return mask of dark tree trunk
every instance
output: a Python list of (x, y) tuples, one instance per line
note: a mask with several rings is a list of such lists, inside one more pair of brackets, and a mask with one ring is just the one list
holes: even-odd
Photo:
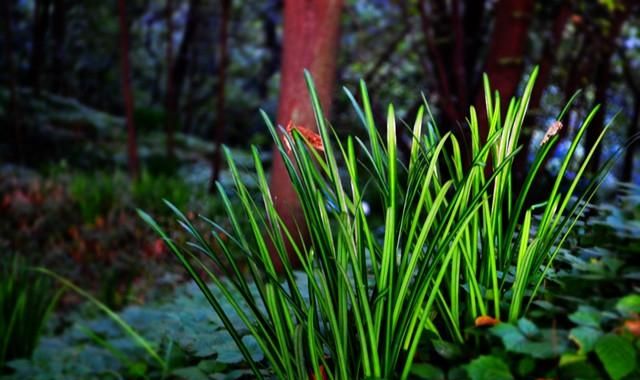
[[(607, 93), (609, 86), (611, 54), (603, 55), (603, 57), (597, 68), (595, 82), (596, 90), (595, 92), (594, 105), (600, 105), (601, 107), (597, 114), (593, 117), (592, 123), (586, 133), (586, 148), (589, 149), (595, 145), (598, 137), (603, 130), (606, 116), (608, 103)], [(600, 165), (601, 151), (601, 144), (596, 147), (593, 156), (589, 165), (589, 171), (595, 173), (598, 169)]]
[(624, 154), (621, 181), (624, 182), (632, 182), (633, 180), (634, 162), (636, 150), (638, 146), (638, 140), (640, 137), (640, 94), (635, 94), (634, 99), (634, 107), (630, 124), (628, 128), (627, 137), (628, 141), (631, 141)]
[(30, 60), (29, 83), (33, 90), (36, 96), (40, 94), (40, 79), (42, 67), (45, 59), (45, 55), (44, 46), (46, 34), (48, 28), (49, 16), (50, 0), (36, 0), (34, 14), (34, 19), (32, 41), (32, 47)]
[(189, 11), (183, 37), (175, 61), (173, 61), (171, 72), (169, 75), (173, 84), (171, 93), (167, 92), (167, 108), (166, 112), (168, 121), (167, 128), (167, 152), (169, 156), (173, 155), (173, 135), (178, 123), (178, 111), (180, 98), (187, 69), (191, 48), (199, 22), (199, 16), (200, 0), (189, 0)]
[(16, 149), (17, 157), (19, 161), (23, 161), (23, 142), (20, 119), (16, 76), (16, 71), (13, 53), (13, 34), (11, 13), (12, 15), (11, 1), (3, 1), (0, 10), (2, 13), (3, 34), (4, 34), (4, 54), (6, 65), (6, 72), (8, 73), (9, 101), (6, 115), (8, 126), (12, 132), (6, 131), (9, 137), (13, 132), (13, 143)]
[(429, 7), (429, 2), (425, 0), (421, 0), (418, 4), (418, 9), (421, 21), (421, 25), (428, 51), (434, 66), (435, 73), (438, 91), (441, 101), (440, 106), (444, 114), (445, 124), (448, 130), (453, 128), (461, 118), (459, 111), (454, 102), (454, 98), (453, 89), (451, 89), (450, 80), (451, 74), (447, 62), (447, 58), (443, 51), (442, 47), (436, 43), (436, 34), (431, 17), (432, 11)]
[(275, 14), (282, 8), (282, 0), (271, 0), (266, 2), (265, 8), (262, 15), (262, 26), (265, 43), (265, 47), (269, 52), (269, 56), (267, 60), (262, 66), (257, 79), (258, 93), (261, 99), (266, 99), (268, 95), (268, 81), (277, 72), (280, 65), (281, 58), (280, 54), (281, 48), (277, 35), (277, 25), (279, 24)]
[(221, 146), (223, 142), (225, 133), (225, 89), (228, 61), (228, 32), (231, 9), (231, 0), (221, 0), (221, 5), (222, 11), (219, 38), (219, 52), (218, 75), (216, 107), (216, 120), (214, 130), (214, 137), (215, 151), (212, 160), (212, 178), (209, 191), (214, 192), (215, 188), (215, 183), (218, 179), (220, 174), (222, 157), (221, 156)]
[(166, 137), (166, 154), (168, 157), (172, 157), (174, 153), (174, 143), (173, 132), (175, 128), (176, 120), (176, 113), (171, 104), (173, 98), (175, 100), (175, 86), (173, 74), (173, 68), (174, 64), (173, 57), (173, 39), (174, 33), (173, 20), (174, 0), (167, 0), (166, 9), (166, 24), (167, 28), (166, 65), (167, 69), (166, 88), (165, 111), (166, 109), (166, 123), (165, 127)]
[[(527, 162), (530, 150), (530, 146), (531, 134), (534, 127), (544, 120), (538, 116), (540, 115), (540, 104), (544, 93), (551, 78), (551, 72), (556, 60), (556, 53), (569, 17), (571, 13), (571, 9), (567, 3), (563, 3), (558, 10), (554, 12), (555, 16), (551, 29), (546, 37), (545, 43), (543, 49), (538, 65), (539, 69), (537, 81), (532, 91), (529, 106), (529, 112), (525, 120), (525, 127), (521, 135), (522, 151), (514, 158), (514, 170), (515, 188), (519, 190), (525, 177), (527, 169)], [(564, 128), (561, 133), (565, 132), (569, 128)]]
[(119, 16), (120, 40), (121, 83), (126, 118), (127, 130), (127, 143), (129, 171), (131, 176), (136, 179), (139, 177), (139, 163), (136, 138), (136, 131), (134, 121), (134, 101), (131, 82), (131, 72), (129, 54), (129, 46), (130, 42), (129, 31), (129, 24), (127, 20), (127, 0), (118, 0)]
[(52, 85), (51, 83), (52, 92), (59, 94), (65, 94), (64, 83), (64, 46), (66, 27), (67, 4), (65, 4), (65, 0), (53, 0), (52, 29), (53, 46), (52, 69), (51, 75)]
[(632, 115), (630, 123), (628, 127), (627, 138), (629, 145), (624, 153), (621, 181), (626, 182), (632, 182), (633, 177), (635, 153), (638, 146), (638, 141), (640, 138), (640, 84), (636, 83), (630, 63), (623, 50), (620, 55), (623, 65), (623, 71), (627, 86), (628, 86), (634, 98)]
[(544, 93), (551, 78), (552, 69), (556, 61), (556, 54), (571, 13), (570, 5), (566, 3), (562, 3), (557, 11), (550, 31), (546, 38), (541, 56), (538, 64), (539, 70), (537, 82), (532, 91), (529, 108), (536, 113), (539, 111), (541, 100)]
[[(620, 11), (612, 15), (611, 24), (606, 34), (604, 30), (599, 38), (599, 47), (600, 59), (597, 66), (595, 84), (596, 88), (594, 102), (593, 106), (601, 105), (599, 112), (594, 116), (591, 126), (587, 129), (586, 136), (586, 150), (591, 149), (595, 144), (604, 127), (608, 103), (607, 92), (609, 88), (611, 65), (611, 59), (615, 50), (616, 41), (628, 14), (629, 3), (624, 11)], [(600, 166), (602, 149), (602, 143), (595, 148), (594, 154), (588, 168), (591, 173), (597, 172)]]
[[(317, 129), (302, 70), (308, 68), (315, 80), (319, 99), (326, 114), (330, 112), (332, 95), (336, 71), (336, 55), (338, 44), (340, 17), (343, 6), (343, 0), (312, 0), (306, 1), (284, 0), (284, 29), (283, 60), (281, 70), (280, 96), (277, 119), (278, 124), (286, 126), (289, 121), (313, 130)], [(274, 149), (274, 160), (270, 185), (275, 207), (293, 236), (300, 236), (303, 241), (308, 239), (308, 231), (305, 225), (300, 204), (278, 151)], [(282, 263), (274, 256), (274, 264), (281, 269)], [(289, 246), (289, 255), (293, 262), (296, 261)]]
[(471, 93), (475, 93), (474, 89), (477, 85), (479, 74), (477, 64), (483, 43), (482, 39), (483, 35), (484, 19), (486, 4), (486, 0), (465, 0), (464, 18), (465, 32), (465, 39), (466, 79)]

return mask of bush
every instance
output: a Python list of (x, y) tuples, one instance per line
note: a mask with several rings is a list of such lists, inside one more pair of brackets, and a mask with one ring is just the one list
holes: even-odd
[[(399, 159), (393, 106), (389, 107), (385, 139), (377, 131), (365, 85), (361, 83), (362, 108), (351, 93), (346, 92), (368, 134), (369, 144), (351, 136), (343, 143), (334, 139), (321, 110), (310, 76), (306, 76), (320, 137), (293, 129), (284, 143), (263, 113), (301, 203), (311, 239), (304, 247), (297, 242), (298, 231), (289, 231), (276, 211), (257, 149), (252, 149), (261, 198), (257, 202), (248, 191), (228, 150), (227, 158), (242, 212), (232, 209), (227, 192), (219, 185), (219, 192), (232, 227), (228, 230), (209, 220), (218, 249), (214, 248), (178, 208), (170, 206), (194, 241), (178, 247), (146, 213), (138, 212), (160, 235), (196, 281), (214, 310), (218, 313), (258, 379), (264, 377), (242, 337), (248, 333), (257, 340), (273, 373), (280, 379), (326, 378), (337, 379), (408, 377), (418, 349), (426, 334), (460, 343), (465, 341), (464, 330), (479, 320), (506, 320), (516, 323), (536, 295), (553, 260), (576, 221), (603, 178), (604, 169), (592, 178), (589, 186), (575, 199), (574, 194), (595, 148), (590, 151), (571, 180), (564, 179), (574, 153), (597, 109), (590, 113), (579, 130), (543, 203), (529, 207), (526, 203), (545, 158), (558, 140), (557, 129), (548, 131), (548, 140), (540, 147), (517, 195), (511, 174), (518, 141), (537, 71), (533, 71), (521, 98), (511, 100), (506, 115), (502, 113), (498, 95), (493, 96), (485, 77), (487, 137), (482, 136), (475, 108), (470, 110), (468, 152), (461, 151), (462, 141), (451, 133), (440, 135), (432, 117), (424, 129), (423, 114), (431, 116), (427, 105), (419, 110), (412, 132), (412, 145), (406, 166)], [(385, 219), (383, 236), (375, 235), (376, 227), (368, 218), (362, 199), (379, 199)], [(232, 248), (239, 251), (248, 263), (249, 277), (258, 291), (252, 291), (245, 273), (233, 264)], [(211, 281), (218, 287), (233, 310), (212, 294), (205, 281)], [(290, 244), (303, 272), (295, 272), (286, 246)], [(198, 255), (202, 253), (226, 274), (224, 280)], [(250, 223), (251, 231), (247, 234), (238, 222), (245, 217)], [(272, 258), (274, 254), (282, 263), (283, 273), (278, 273)], [(230, 266), (223, 266), (216, 252), (221, 250)], [(243, 321), (243, 330), (231, 321), (235, 315)], [(562, 121), (566, 107), (556, 119)]]

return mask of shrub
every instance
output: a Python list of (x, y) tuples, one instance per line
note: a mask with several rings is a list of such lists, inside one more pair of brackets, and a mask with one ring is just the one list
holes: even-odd
[[(604, 169), (592, 178), (584, 191), (575, 198), (576, 188), (596, 147), (592, 147), (572, 179), (564, 179), (574, 153), (597, 110), (592, 110), (578, 131), (551, 187), (544, 190), (548, 195), (546, 202), (530, 206), (526, 204), (538, 174), (558, 137), (551, 129), (547, 140), (539, 149), (518, 194), (511, 174), (519, 138), (537, 71), (533, 71), (520, 99), (511, 99), (504, 115), (498, 93), (493, 96), (485, 77), (487, 136), (482, 138), (476, 109), (470, 108), (468, 146), (452, 133), (440, 134), (427, 105), (419, 110), (411, 132), (412, 142), (406, 165), (400, 161), (396, 137), (397, 128), (393, 107), (389, 107), (385, 139), (380, 135), (373, 118), (366, 86), (361, 82), (362, 107), (348, 90), (347, 94), (368, 134), (369, 143), (350, 136), (345, 143), (333, 138), (319, 104), (311, 78), (306, 75), (323, 150), (313, 149), (319, 145), (314, 137), (294, 129), (281, 140), (267, 116), (263, 114), (299, 198), (311, 239), (301, 246), (294, 237), (299, 232), (288, 230), (276, 211), (257, 149), (252, 148), (260, 198), (255, 200), (246, 187), (228, 150), (227, 160), (243, 212), (237, 213), (231, 206), (227, 192), (219, 185), (219, 193), (232, 226), (228, 231), (211, 220), (212, 233), (228, 262), (233, 263), (232, 248), (240, 251), (248, 263), (248, 277), (258, 291), (252, 291), (246, 274), (234, 265), (225, 267), (208, 241), (178, 209), (169, 204), (194, 241), (182, 247), (173, 242), (145, 212), (138, 212), (159, 233), (197, 283), (214, 310), (218, 313), (258, 379), (263, 377), (259, 363), (254, 362), (241, 336), (251, 333), (262, 349), (271, 371), (281, 379), (327, 378), (331, 379), (382, 378), (407, 378), (425, 332), (443, 339), (464, 342), (464, 329), (473, 325), (478, 317), (516, 322), (534, 299), (556, 254), (585, 206), (603, 179)], [(362, 199), (378, 198), (385, 219), (383, 236), (375, 235), (376, 228), (368, 218)], [(290, 243), (303, 272), (295, 272), (285, 246)], [(274, 252), (283, 263), (283, 274), (277, 273), (271, 258)], [(223, 293), (224, 300), (215, 297), (205, 281), (211, 281)], [(224, 280), (211, 270), (205, 259), (224, 269)], [(252, 225), (249, 234), (239, 227), (243, 217)], [(242, 319), (244, 330), (230, 321), (233, 316)], [(430, 119), (423, 127), (424, 111)], [(556, 119), (562, 121), (567, 107)], [(599, 135), (599, 143), (608, 127)]]

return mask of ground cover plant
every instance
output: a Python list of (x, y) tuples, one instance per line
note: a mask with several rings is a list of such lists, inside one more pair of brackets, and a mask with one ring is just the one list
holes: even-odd
[[(590, 112), (573, 139), (545, 202), (529, 206), (526, 202), (540, 168), (555, 142), (567, 107), (559, 114), (545, 137), (518, 193), (510, 173), (537, 70), (532, 71), (521, 98), (511, 100), (503, 111), (498, 93), (493, 94), (485, 77), (486, 112), (487, 134), (483, 137), (478, 114), (472, 107), (468, 121), (471, 155), (468, 159), (461, 152), (462, 139), (451, 133), (440, 135), (432, 117), (423, 129), (423, 113), (430, 114), (427, 104), (419, 110), (413, 128), (411, 150), (406, 165), (399, 160), (394, 109), (389, 107), (385, 138), (381, 137), (374, 122), (366, 86), (361, 84), (361, 106), (347, 90), (357, 115), (368, 133), (368, 143), (350, 136), (344, 144), (335, 138), (323, 115), (311, 78), (306, 76), (320, 136), (315, 136), (304, 126), (287, 128), (282, 140), (268, 118), (264, 115), (303, 208), (311, 238), (307, 245), (297, 244), (296, 232), (287, 229), (275, 209), (257, 148), (252, 149), (260, 198), (254, 198), (241, 179), (231, 154), (226, 157), (235, 181), (235, 193), (252, 228), (249, 234), (238, 227), (239, 213), (230, 207), (228, 192), (219, 187), (232, 228), (224, 228), (209, 219), (211, 231), (229, 262), (231, 250), (240, 250), (248, 264), (250, 281), (258, 288), (258, 295), (250, 291), (246, 274), (234, 265), (224, 266), (204, 236), (181, 211), (171, 205), (184, 229), (192, 235), (193, 241), (179, 246), (144, 211), (139, 213), (160, 235), (190, 273), (227, 328), (257, 378), (264, 377), (261, 365), (253, 360), (242, 338), (245, 333), (256, 339), (273, 374), (279, 378), (407, 378), (411, 373), (419, 348), (428, 334), (460, 345), (469, 339), (466, 329), (478, 324), (517, 323), (535, 300), (552, 263), (604, 176), (603, 169), (582, 185), (583, 177), (597, 143), (587, 154), (570, 180), (565, 178), (574, 153), (598, 109)], [(373, 198), (380, 203), (385, 218), (383, 231), (379, 236), (367, 218), (362, 200)], [(285, 246), (291, 244), (309, 286), (304, 297)], [(205, 282), (212, 281), (224, 295), (224, 301), (212, 294)], [(275, 252), (283, 265), (282, 276), (277, 272), (270, 253)], [(225, 269), (224, 281), (209, 270), (212, 264)], [(242, 330), (228, 318), (235, 313), (243, 322)], [(232, 304), (234, 313), (222, 308), (223, 302)], [(600, 142), (607, 128), (597, 137)]]

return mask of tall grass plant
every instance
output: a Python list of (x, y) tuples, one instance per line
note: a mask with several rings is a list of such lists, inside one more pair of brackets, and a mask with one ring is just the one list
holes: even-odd
[[(275, 377), (283, 379), (378, 379), (407, 378), (426, 334), (450, 341), (465, 342), (465, 330), (480, 316), (513, 322), (523, 315), (540, 289), (556, 254), (604, 177), (605, 169), (588, 179), (584, 174), (596, 146), (589, 149), (577, 172), (568, 180), (566, 174), (575, 152), (598, 109), (593, 109), (582, 123), (550, 188), (534, 188), (543, 164), (559, 138), (552, 130), (547, 141), (539, 148), (518, 192), (512, 171), (536, 74), (533, 70), (520, 98), (511, 99), (504, 110), (499, 95), (491, 91), (487, 77), (484, 81), (486, 109), (470, 109), (466, 141), (450, 132), (441, 134), (425, 100), (409, 130), (412, 142), (409, 157), (401, 161), (397, 138), (399, 128), (393, 106), (389, 106), (385, 129), (376, 125), (365, 83), (360, 83), (360, 99), (345, 89), (357, 116), (368, 135), (367, 141), (355, 137), (339, 140), (323, 115), (311, 77), (306, 77), (323, 150), (316, 149), (295, 129), (282, 135), (263, 112), (265, 119), (301, 204), (311, 239), (300, 244), (297, 230), (288, 230), (275, 208), (258, 150), (252, 147), (259, 193), (252, 194), (242, 180), (233, 158), (227, 150), (227, 161), (236, 185), (232, 194), (217, 186), (232, 228), (225, 229), (217, 222), (204, 218), (211, 226), (209, 231), (199, 232), (181, 211), (169, 203), (183, 228), (193, 237), (185, 246), (178, 246), (146, 212), (138, 212), (157, 231), (195, 280), (211, 305), (221, 318), (257, 377), (263, 379), (262, 364), (253, 361), (242, 338), (246, 333), (256, 338)], [(384, 231), (381, 235), (366, 213), (365, 199), (374, 199), (384, 217)], [(532, 192), (548, 193), (546, 201), (530, 206), (526, 201)], [(247, 274), (234, 264), (238, 250), (249, 265)], [(290, 244), (301, 268), (296, 273), (286, 249)], [(486, 113), (486, 137), (482, 136), (478, 112)], [(283, 273), (278, 273), (271, 257), (274, 252), (283, 264)], [(208, 283), (219, 288), (225, 298), (215, 298)], [(231, 196), (237, 197), (242, 210), (232, 207)], [(580, 181), (588, 181), (585, 191), (576, 192)], [(239, 222), (245, 218), (251, 225), (248, 233)], [(231, 317), (239, 317), (243, 325), (234, 324)], [(597, 145), (609, 129), (608, 125), (599, 136)], [(562, 122), (567, 107), (556, 118)], [(209, 241), (214, 238), (219, 249), (214, 249)], [(254, 282), (258, 292), (250, 290), (249, 283)], [(223, 278), (212, 268), (223, 269)]]

